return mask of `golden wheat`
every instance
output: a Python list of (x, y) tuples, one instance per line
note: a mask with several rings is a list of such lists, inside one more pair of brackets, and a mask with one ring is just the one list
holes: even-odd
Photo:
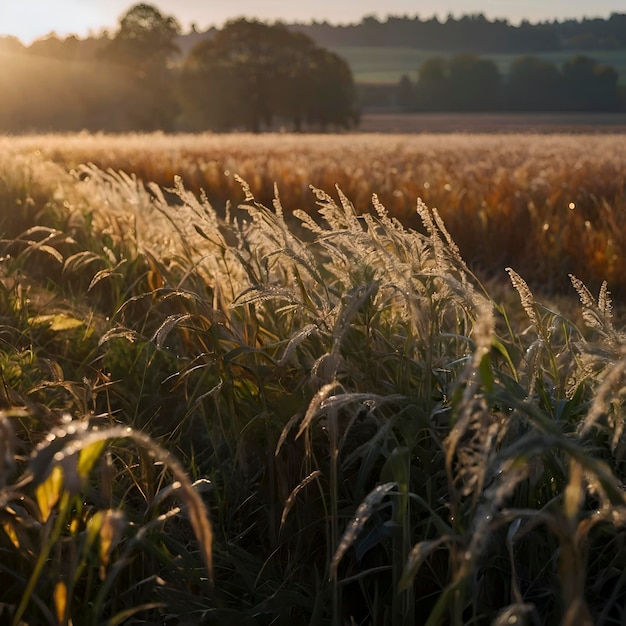
[(594, 287), (606, 279), (614, 293), (626, 289), (626, 143), (620, 135), (381, 135), (373, 134), (327, 135), (236, 134), (228, 135), (125, 135), (117, 136), (80, 134), (3, 138), (0, 142), (0, 153), (51, 160), (70, 170), (90, 162), (104, 170), (133, 172), (139, 179), (171, 188), (177, 175), (193, 193), (203, 189), (218, 211), (231, 201), (244, 200), (239, 177), (245, 180), (257, 200), (270, 207), (277, 183), (284, 206), (314, 212), (314, 199), (308, 186), (329, 190), (336, 185), (365, 213), (375, 192), (391, 215), (409, 227), (422, 227), (414, 206), (418, 197), (429, 207), (436, 207), (461, 252), (473, 268), (502, 276), (507, 265), (514, 267), (535, 287), (544, 286), (547, 290), (568, 289), (567, 276), (570, 272)]

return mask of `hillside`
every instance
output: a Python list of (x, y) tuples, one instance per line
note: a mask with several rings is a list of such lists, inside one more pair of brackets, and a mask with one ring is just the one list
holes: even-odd
[[(417, 79), (417, 71), (422, 63), (434, 56), (450, 57), (452, 52), (443, 53), (431, 50), (403, 47), (379, 46), (354, 46), (338, 45), (330, 48), (348, 62), (357, 83), (376, 83), (397, 84), (404, 74), (413, 80)], [(626, 49), (614, 50), (564, 50), (543, 52), (536, 55), (559, 66), (572, 57), (578, 54), (588, 56), (603, 65), (610, 65), (619, 73), (619, 85), (626, 86)], [(480, 56), (494, 61), (503, 75), (507, 76), (512, 62), (519, 58), (519, 54), (507, 53), (498, 54), (494, 53)]]
[(424, 20), (418, 16), (412, 17), (388, 16), (385, 21), (379, 21), (376, 17), (366, 16), (359, 24), (339, 25), (335, 26), (327, 23), (301, 24), (292, 26), (310, 36), (321, 45), (330, 46), (412, 47), (445, 52), (508, 53), (526, 54), (556, 50), (572, 50), (579, 49), (592, 50), (626, 48), (626, 14), (613, 14), (607, 19), (590, 19), (532, 23), (525, 21), (516, 26), (505, 20), (489, 20), (481, 14), (469, 14), (456, 19), (451, 15), (443, 22), (435, 18)]
[[(364, 17), (360, 23), (335, 25), (325, 22), (287, 24), (288, 28), (304, 33), (310, 37), (319, 45), (331, 48), (383, 48), (424, 50), (443, 53), (468, 52), (483, 54), (531, 54), (562, 51), (575, 52), (608, 51), (626, 49), (626, 14), (613, 13), (608, 19), (587, 19), (532, 23), (525, 21), (516, 26), (505, 20), (488, 20), (481, 14), (465, 15), (457, 19), (450, 15), (445, 22), (436, 18), (422, 19), (418, 16), (410, 17), (388, 16), (383, 22), (372, 16)], [(204, 33), (194, 31), (180, 37), (178, 43), (184, 54), (200, 40), (215, 33), (216, 29), (212, 28)]]
[[(289, 28), (305, 34), (313, 39), (317, 44), (328, 48), (340, 55), (348, 62), (357, 83), (397, 83), (404, 74), (414, 79), (419, 66), (430, 57), (439, 56), (446, 57), (463, 52), (475, 53), (494, 61), (503, 75), (507, 75), (512, 62), (521, 55), (532, 54), (560, 66), (574, 55), (585, 55), (604, 65), (611, 65), (618, 72), (620, 85), (626, 85), (626, 14), (613, 14), (607, 19), (589, 19), (533, 24), (525, 22), (517, 26), (502, 20), (489, 21), (481, 15), (468, 15), (458, 19), (448, 18), (444, 23), (434, 19), (422, 20), (418, 17), (388, 17), (384, 22), (368, 16), (357, 24), (332, 25), (328, 23), (288, 24)], [(213, 37), (218, 29), (212, 28), (204, 32), (194, 31), (179, 37), (177, 42), (183, 58), (199, 41)]]

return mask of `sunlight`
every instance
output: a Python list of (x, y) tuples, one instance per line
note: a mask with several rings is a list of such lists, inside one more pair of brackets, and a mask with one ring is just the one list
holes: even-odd
[(57, 0), (53, 2), (46, 0), (32, 0), (28, 2), (8, 2), (0, 4), (0, 24), (1, 34), (17, 36), (26, 46), (34, 40), (40, 38), (53, 31), (60, 36), (75, 34), (82, 36), (87, 35), (89, 29), (98, 30), (107, 22), (103, 18), (103, 10), (96, 5), (75, 0)]

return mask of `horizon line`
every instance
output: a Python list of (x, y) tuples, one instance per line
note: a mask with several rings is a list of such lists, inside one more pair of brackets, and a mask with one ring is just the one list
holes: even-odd
[[(364, 14), (359, 21), (335, 22), (327, 18), (312, 18), (307, 21), (288, 21), (281, 18), (261, 18), (257, 16), (241, 15), (224, 20), (220, 25), (210, 24), (204, 28), (198, 27), (194, 20), (189, 20), (185, 28), (182, 23), (180, 36), (186, 36), (196, 33), (206, 33), (214, 29), (220, 30), (228, 23), (243, 19), (269, 24), (281, 24), (287, 26), (305, 26), (326, 25), (335, 28), (360, 26), (367, 19), (374, 19), (382, 25), (393, 19), (405, 19), (413, 21), (417, 19), (423, 22), (435, 21), (444, 24), (452, 20), (457, 21), (469, 17), (483, 17), (487, 22), (494, 23), (503, 22), (514, 27), (518, 27), (525, 23), (535, 26), (546, 24), (564, 23), (573, 21), (578, 22), (590, 21), (600, 19), (606, 21), (615, 16), (626, 15), (626, 11), (611, 11), (606, 15), (584, 15), (576, 17), (555, 17), (533, 21), (530, 17), (516, 20), (507, 17), (489, 16), (483, 11), (460, 13), (449, 11), (444, 18), (435, 13), (426, 18), (417, 13), (411, 14), (388, 13), (382, 17), (375, 13)], [(113, 28), (117, 29), (117, 23), (114, 27), (105, 25), (96, 30), (92, 27), (88, 28), (86, 34), (80, 34), (74, 31), (59, 32), (54, 29), (44, 34), (34, 37), (28, 42), (23, 41), (20, 37), (11, 33), (0, 33), (0, 38), (13, 37), (27, 47), (38, 41), (54, 37), (61, 39), (75, 37), (80, 40), (103, 36), (107, 32), (113, 32)], [(170, 14), (162, 11), (165, 16)]]

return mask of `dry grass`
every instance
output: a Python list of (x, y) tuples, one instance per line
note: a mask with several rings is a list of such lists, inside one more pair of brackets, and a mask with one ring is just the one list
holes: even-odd
[(171, 188), (175, 175), (180, 175), (185, 186), (196, 193), (203, 189), (216, 209), (243, 199), (235, 174), (241, 175), (259, 201), (270, 206), (276, 182), (286, 207), (316, 211), (309, 185), (329, 190), (338, 185), (363, 212), (371, 209), (371, 193), (376, 193), (389, 211), (407, 227), (421, 227), (414, 205), (418, 196), (430, 207), (437, 207), (466, 260), (475, 269), (502, 278), (507, 264), (517, 268), (533, 286), (552, 293), (569, 288), (565, 277), (571, 272), (595, 288), (606, 278), (616, 294), (626, 290), (625, 218), (626, 214), (626, 143), (621, 135), (383, 135), (352, 134), (316, 136), (304, 135), (99, 136), (81, 135), (5, 138), (0, 144), (0, 151), (26, 153), (37, 152), (69, 169), (90, 161), (103, 170), (111, 169), (132, 172), (141, 179)]
[[(178, 137), (89, 138), (8, 139), (0, 156), (2, 220), (0, 299), (0, 582), (5, 590), (0, 616), (6, 623), (94, 624), (145, 623), (338, 624), (503, 624), (512, 622), (615, 625), (623, 622), (626, 509), (625, 334), (615, 318), (609, 283), (589, 290), (579, 278), (563, 276), (580, 302), (578, 322), (536, 299), (517, 263), (507, 270), (514, 288), (496, 298), (471, 272), (446, 226), (449, 222), (484, 255), (503, 244), (541, 246), (540, 271), (561, 271), (549, 237), (558, 222), (563, 242), (586, 241), (574, 228), (579, 212), (592, 221), (592, 190), (619, 198), (621, 145), (591, 138), (586, 152), (575, 138), (553, 138), (553, 144), (498, 137), (486, 141), (447, 136), (439, 148), (433, 138), (333, 137)], [(135, 150), (136, 167), (158, 168), (159, 160), (186, 175), (191, 158), (181, 146), (227, 145), (247, 144), (249, 175), (263, 145), (278, 145), (288, 157), (272, 156), (290, 181), (289, 158), (324, 165), (324, 138), (339, 158), (351, 149), (355, 165), (344, 181), (361, 200), (376, 170), (387, 172), (392, 197), (399, 179), (410, 183), (409, 156), (416, 159), (416, 171), (439, 184), (447, 219), (419, 201), (407, 217), (419, 230), (409, 230), (375, 196), (354, 204), (346, 193), (308, 190), (318, 209), (312, 216), (294, 199), (305, 192), (287, 184), (268, 209), (242, 183), (232, 198), (240, 207), (214, 207), (181, 185), (168, 194), (131, 176), (79, 165), (79, 151), (99, 146), (104, 159)], [(48, 150), (73, 156), (77, 177), (42, 157)], [(484, 206), (476, 214), (468, 209), (486, 197), (510, 220), (508, 232)], [(549, 187), (545, 172), (577, 185)], [(450, 175), (455, 163), (466, 190), (461, 194)], [(552, 210), (551, 222), (542, 222), (538, 205)], [(573, 153), (582, 167), (565, 167)], [(537, 224), (545, 240), (528, 235)]]

